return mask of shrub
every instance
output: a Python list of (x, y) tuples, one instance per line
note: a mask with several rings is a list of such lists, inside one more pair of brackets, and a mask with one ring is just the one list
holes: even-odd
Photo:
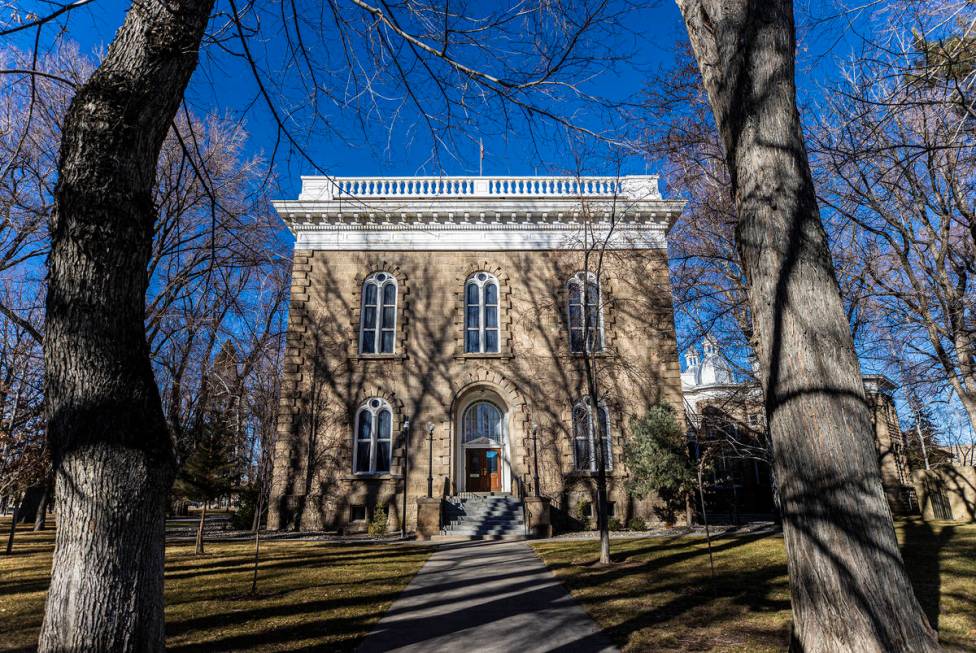
[(574, 514), (575, 519), (581, 524), (583, 528), (588, 528), (590, 523), (590, 516), (592, 513), (590, 502), (584, 499), (580, 499), (576, 504)]
[(382, 506), (378, 506), (374, 511), (373, 516), (367, 527), (367, 531), (370, 536), (376, 537), (384, 535), (387, 530), (387, 514), (385, 510)]
[(679, 424), (672, 406), (665, 404), (660, 404), (650, 408), (643, 418), (631, 421), (631, 437), (624, 442), (624, 460), (630, 473), (626, 486), (633, 496), (642, 498), (656, 494), (664, 503), (664, 518), (666, 522), (675, 522), (675, 512), (683, 507), (685, 497), (694, 491), (697, 479), (695, 469), (688, 453), (686, 437)]
[(608, 529), (611, 531), (619, 531), (623, 530), (623, 525), (620, 519), (616, 517), (611, 517), (608, 521)]
[(256, 490), (249, 486), (242, 489), (240, 493), (239, 504), (236, 511), (231, 515), (231, 522), (234, 529), (239, 530), (248, 530), (252, 528), (258, 495)]
[(639, 517), (634, 517), (629, 520), (627, 525), (628, 529), (634, 531), (645, 531), (647, 528), (645, 521)]

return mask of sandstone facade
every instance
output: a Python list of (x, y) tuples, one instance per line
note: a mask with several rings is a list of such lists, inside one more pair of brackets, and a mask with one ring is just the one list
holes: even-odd
[[(407, 526), (414, 528), (416, 497), (426, 496), (430, 454), (426, 424), (433, 424), (432, 474), (435, 497), (464, 491), (465, 460), (460, 454), (461, 411), (474, 400), (489, 400), (505, 413), (501, 492), (531, 493), (537, 457), (541, 494), (550, 498), (556, 514), (573, 515), (580, 503), (593, 501), (593, 473), (575, 469), (572, 406), (586, 394), (583, 355), (569, 351), (567, 280), (589, 264), (581, 251), (303, 251), (295, 253), (281, 428), (275, 456), (270, 528), (357, 529), (377, 506), (384, 506), (394, 528), (401, 518), (404, 456), (409, 457)], [(680, 385), (666, 250), (612, 250), (602, 259), (602, 301), (605, 348), (590, 357), (607, 406), (611, 444), (610, 499), (617, 517), (655, 519), (652, 503), (629, 500), (624, 486), (627, 470), (621, 459), (621, 442), (627, 435), (629, 421), (655, 402), (668, 401), (681, 413)], [(391, 354), (361, 354), (359, 340), (364, 279), (380, 271), (397, 279), (396, 346)], [(381, 398), (393, 408), (393, 454), (389, 472), (357, 475), (353, 468), (354, 424), (359, 407), (371, 398)], [(499, 280), (500, 347), (498, 353), (464, 353), (465, 281), (481, 271)], [(410, 419), (409, 438), (403, 439), (404, 425)], [(533, 448), (531, 425), (539, 425)]]

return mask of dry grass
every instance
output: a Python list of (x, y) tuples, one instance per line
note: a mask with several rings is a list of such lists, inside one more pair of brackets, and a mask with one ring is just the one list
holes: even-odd
[[(604, 568), (593, 565), (597, 558), (597, 542), (548, 541), (534, 544), (538, 553), (568, 587), (573, 595), (625, 651), (785, 651), (791, 619), (785, 555), (781, 536), (744, 536), (714, 541), (716, 580), (714, 595), (709, 579), (708, 555), (704, 539), (686, 537), (612, 542), (614, 565)], [(940, 631), (940, 638), (949, 650), (976, 651), (976, 525), (898, 523), (898, 532), (907, 566), (923, 609)]]
[[(262, 566), (258, 596), (249, 596), (251, 544), (209, 543), (206, 557), (194, 557), (190, 544), (167, 547), (166, 575), (168, 648), (172, 651), (216, 651), (351, 650), (421, 566), (429, 552), (426, 548), (394, 545), (339, 545), (309, 542), (267, 542), (262, 545)], [(716, 589), (714, 596), (709, 581), (707, 553), (703, 539), (691, 537), (613, 541), (615, 564), (608, 568), (595, 567), (596, 542), (543, 541), (534, 546), (579, 601), (626, 651), (780, 651), (785, 649), (791, 619), (782, 538), (778, 536), (745, 536), (715, 541)], [(898, 528), (906, 562), (922, 606), (940, 630), (940, 638), (950, 649), (976, 652), (976, 526), (904, 522)], [(13, 558), (0, 556), (0, 650), (30, 650), (36, 640), (51, 561), (52, 531), (38, 534), (20, 530)]]
[[(192, 544), (167, 546), (166, 575), (166, 613), (167, 645), (168, 651), (248, 651), (352, 650), (428, 558), (428, 548), (406, 545), (337, 545), (324, 542), (263, 542), (258, 594), (249, 596), (253, 543), (208, 543), (206, 556), (193, 556)], [(35, 534), (25, 529), (18, 532), (13, 557), (0, 556), (0, 650), (32, 650), (38, 634), (51, 561), (53, 531)], [(9, 518), (0, 521), (4, 535), (9, 527)]]

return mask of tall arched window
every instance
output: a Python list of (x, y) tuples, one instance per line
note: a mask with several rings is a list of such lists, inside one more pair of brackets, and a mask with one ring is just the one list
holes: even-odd
[(579, 272), (571, 277), (567, 284), (568, 296), (568, 315), (571, 351), (575, 353), (590, 352), (598, 352), (603, 350), (603, 322), (600, 286), (595, 274), (588, 272)]
[(494, 276), (484, 272), (473, 274), (466, 282), (465, 289), (465, 353), (497, 353), (499, 349), (499, 282)]
[(392, 442), (392, 409), (384, 399), (372, 398), (361, 406), (356, 416), (355, 429), (355, 441), (353, 467), (355, 473), (384, 473), (390, 471)]
[(360, 353), (370, 354), (377, 353), (394, 353), (397, 304), (397, 281), (390, 273), (378, 272), (369, 276), (363, 284), (360, 335)]
[[(588, 398), (577, 401), (573, 408), (574, 456), (576, 470), (593, 472), (597, 471), (596, 445), (597, 431), (592, 408)], [(601, 403), (596, 411), (601, 433), (603, 434), (605, 469), (612, 470), (611, 435), (609, 429), (608, 413), (605, 404)]]

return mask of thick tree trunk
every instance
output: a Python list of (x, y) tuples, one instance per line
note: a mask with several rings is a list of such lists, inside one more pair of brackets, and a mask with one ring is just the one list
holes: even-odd
[(794, 620), (794, 649), (806, 653), (849, 651), (934, 651), (940, 648), (906, 576), (882, 486), (862, 380), (819, 214), (796, 105), (794, 75), (795, 38), (791, 3), (786, 0), (678, 0), (726, 151), (738, 213), (737, 244), (747, 279), (774, 453), (774, 471), (780, 487)]
[(34, 532), (43, 531), (46, 527), (46, 518), (51, 495), (53, 491), (53, 482), (48, 479), (45, 483), (43, 494), (40, 501), (34, 523)]
[(46, 491), (46, 482), (42, 481), (28, 487), (20, 503), (18, 514), (18, 523), (33, 523), (36, 518), (38, 509), (42, 501)]
[(50, 446), (56, 470), (58, 524), (50, 585), (39, 643), (39, 651), (163, 651), (163, 577), (164, 511), (175, 465), (172, 447), (151, 367), (144, 331), (145, 296), (155, 214), (152, 197), (159, 150), (193, 71), (212, 2), (207, 0), (148, 0), (132, 4), (101, 65), (76, 94), (64, 119), (54, 211), (50, 224), (45, 352), (45, 387)]

